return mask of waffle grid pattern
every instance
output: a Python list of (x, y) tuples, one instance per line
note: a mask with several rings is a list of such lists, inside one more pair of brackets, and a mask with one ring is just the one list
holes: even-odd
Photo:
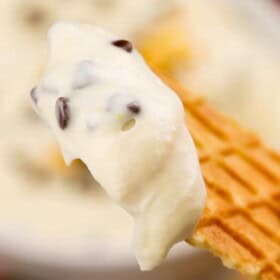
[(280, 274), (280, 155), (264, 146), (255, 135), (244, 130), (236, 123), (211, 109), (203, 99), (192, 96), (185, 90), (167, 81), (170, 86), (176, 91), (183, 101), (187, 116), (187, 123), (198, 149), (202, 171), (207, 186), (208, 196), (204, 213), (193, 237), (190, 241), (194, 245), (208, 249), (221, 258), (226, 266), (237, 269), (245, 274), (264, 280), (280, 280)]

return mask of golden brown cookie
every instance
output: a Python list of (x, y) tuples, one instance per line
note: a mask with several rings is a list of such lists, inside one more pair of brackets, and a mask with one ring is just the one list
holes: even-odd
[(234, 268), (245, 274), (264, 280), (280, 280), (280, 155), (267, 147), (253, 134), (243, 129), (235, 122), (212, 109), (203, 99), (192, 95), (173, 81), (164, 79), (178, 94), (183, 102), (187, 116), (186, 121), (196, 144), (198, 151), (203, 175), (207, 186), (208, 196), (204, 213), (192, 238), (188, 241), (193, 245), (207, 249), (221, 258), (226, 267)]

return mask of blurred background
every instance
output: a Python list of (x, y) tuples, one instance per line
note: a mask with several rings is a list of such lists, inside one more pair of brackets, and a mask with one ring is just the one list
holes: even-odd
[(229, 115), (246, 127), (252, 129), (271, 147), (280, 150), (280, 56), (279, 52), (280, 36), (280, 3), (274, 0), (49, 0), (0, 0), (0, 123), (1, 127), (0, 138), (0, 279), (132, 279), (159, 279), (242, 280), (241, 276), (224, 268), (218, 260), (205, 252), (191, 248), (183, 243), (176, 246), (162, 266), (152, 272), (139, 273), (130, 245), (132, 222), (129, 216), (110, 201), (80, 162), (75, 162), (70, 168), (66, 168), (51, 133), (32, 111), (29, 92), (40, 76), (47, 55), (47, 28), (57, 20), (73, 20), (100, 25), (134, 42), (137, 47), (149, 64), (163, 73), (177, 80), (191, 91), (206, 98), (217, 109)]

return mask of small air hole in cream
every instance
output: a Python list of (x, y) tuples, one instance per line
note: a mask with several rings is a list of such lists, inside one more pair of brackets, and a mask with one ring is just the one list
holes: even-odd
[(123, 124), (121, 129), (122, 131), (126, 131), (134, 127), (136, 122), (135, 118), (131, 118), (133, 119), (130, 119)]

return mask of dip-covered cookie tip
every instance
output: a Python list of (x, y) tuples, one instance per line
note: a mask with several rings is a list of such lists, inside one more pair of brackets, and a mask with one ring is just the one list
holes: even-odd
[[(111, 197), (133, 217), (135, 224), (133, 243), (136, 256), (142, 270), (149, 270), (160, 264), (172, 246), (176, 243), (190, 237), (199, 219), (204, 207), (206, 192), (199, 165), (196, 150), (189, 132), (185, 124), (184, 110), (181, 102), (175, 93), (163, 83), (159, 79), (147, 66), (137, 51), (133, 50), (131, 43), (97, 27), (83, 24), (62, 22), (54, 25), (49, 32), (49, 59), (44, 76), (40, 82), (36, 91), (40, 96), (39, 106), (35, 108), (41, 117), (49, 124), (59, 143), (67, 163), (78, 157), (86, 164), (94, 177)], [(43, 85), (57, 89), (57, 94), (50, 94)]]

